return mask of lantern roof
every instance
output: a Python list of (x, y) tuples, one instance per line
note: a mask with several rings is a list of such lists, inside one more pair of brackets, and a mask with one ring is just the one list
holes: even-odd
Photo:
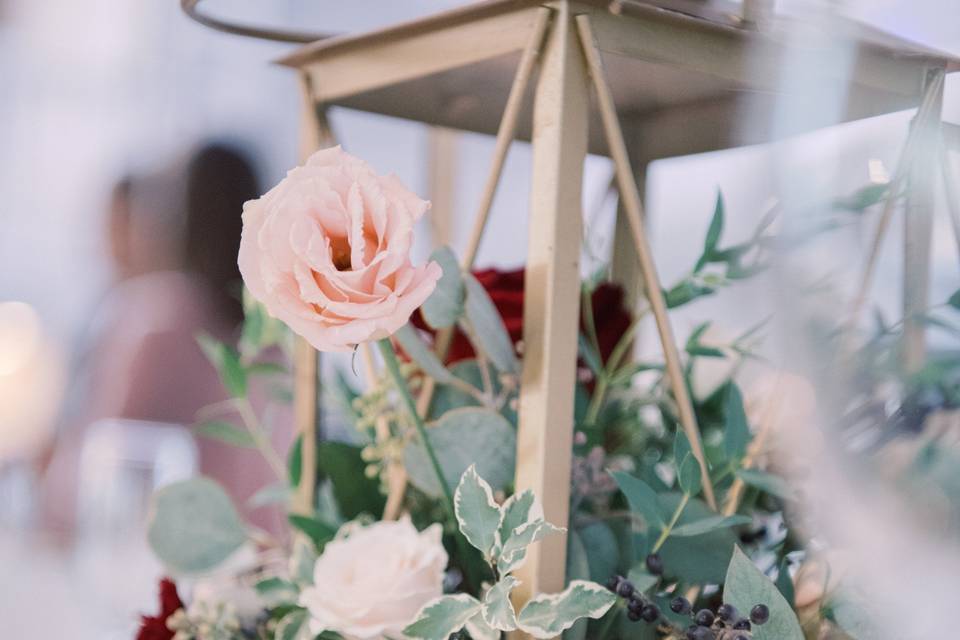
[[(959, 59), (847, 19), (833, 18), (838, 31), (828, 37), (816, 32), (799, 42), (791, 34), (804, 26), (789, 18), (773, 17), (757, 26), (739, 18), (740, 5), (716, 0), (585, 0), (570, 4), (574, 12), (589, 15), (609, 78), (614, 99), (627, 135), (643, 137), (647, 159), (699, 152), (770, 140), (772, 118), (755, 118), (750, 127), (741, 126), (746, 112), (755, 114), (791, 88), (783, 82), (784, 64), (799, 52), (808, 64), (809, 83), (790, 98), (801, 102), (824, 99), (810, 91), (811, 86), (846, 87), (841, 122), (917, 107), (929, 70), (960, 70)], [(542, 0), (487, 0), (370, 32), (337, 36), (303, 46), (277, 62), (307, 73), (317, 102), (475, 132), (495, 134), (521, 53), (530, 38)], [(527, 95), (518, 133), (520, 138), (529, 138), (532, 95)], [(601, 135), (591, 135), (591, 152), (606, 153)], [(599, 133), (599, 117), (591, 117), (591, 133)], [(647, 135), (674, 130), (676, 135)]]

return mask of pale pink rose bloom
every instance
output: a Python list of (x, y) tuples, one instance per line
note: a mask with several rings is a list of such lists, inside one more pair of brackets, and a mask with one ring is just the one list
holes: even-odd
[(402, 630), (412, 622), (425, 604), (442, 595), (443, 578), (448, 556), (441, 542), (442, 530), (438, 523), (419, 533), (407, 517), (397, 521), (381, 521), (356, 530), (346, 537), (327, 544), (314, 569), (314, 585), (301, 591), (300, 602), (309, 612), (311, 633), (318, 634), (325, 630), (335, 631), (351, 640), (366, 640), (403, 637)]
[(395, 175), (379, 176), (364, 161), (347, 154), (338, 146), (316, 152), (261, 198), (244, 203), (243, 230), (238, 263), (247, 288), (276, 317), (321, 351), (350, 351), (359, 343), (387, 337), (402, 327), (432, 292), (443, 271), (435, 261), (416, 268), (410, 261), (413, 226), (431, 205), (406, 189)]

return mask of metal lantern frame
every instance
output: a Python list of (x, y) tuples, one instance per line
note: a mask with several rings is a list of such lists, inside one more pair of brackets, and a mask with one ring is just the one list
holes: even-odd
[[(568, 522), (580, 292), (581, 194), (584, 161), (588, 151), (611, 156), (620, 197), (614, 253), (614, 276), (630, 291), (642, 289), (654, 316), (680, 421), (705, 478), (709, 478), (700, 435), (645, 228), (640, 183), (651, 160), (766, 141), (773, 135), (765, 121), (747, 132), (737, 127), (747, 102), (773, 105), (779, 86), (780, 63), (790, 51), (785, 29), (766, 10), (768, 3), (747, 0), (738, 14), (716, 0), (554, 0), (490, 0), (369, 33), (325, 38), (302, 47), (278, 62), (299, 71), (303, 92), (303, 156), (334, 141), (325, 116), (328, 106), (345, 106), (445, 127), (494, 134), (497, 139), (467, 245), (461, 252), (463, 269), (472, 268), (512, 140), (528, 139), (532, 146), (532, 167), (517, 454), (516, 490), (533, 489), (541, 499), (548, 522)], [(850, 90), (844, 121), (920, 107), (894, 183), (910, 181), (910, 213), (905, 242), (904, 304), (907, 360), (923, 360), (923, 324), (908, 321), (927, 306), (934, 161), (914, 149), (939, 135), (944, 73), (960, 69), (957, 59), (851, 23), (851, 33), (859, 48), (850, 72), (824, 66), (818, 70), (824, 81), (849, 80)], [(302, 432), (304, 473), (316, 467), (317, 354), (301, 339), (295, 353), (297, 427)], [(532, 546), (515, 594), (521, 603), (536, 593), (563, 590), (567, 536), (558, 534)], [(396, 516), (405, 483), (403, 467), (388, 468), (390, 491), (385, 517)], [(868, 260), (854, 311), (862, 305), (876, 262), (875, 251)], [(891, 221), (893, 197), (881, 215), (876, 246)], [(299, 503), (307, 510), (314, 503), (313, 487), (302, 483)], [(419, 410), (425, 414), (433, 390), (429, 383), (421, 393)], [(703, 487), (706, 503), (718, 508), (709, 480)], [(440, 334), (436, 349), (445, 352), (451, 336)], [(185, 8), (196, 14), (197, 0), (182, 0)]]

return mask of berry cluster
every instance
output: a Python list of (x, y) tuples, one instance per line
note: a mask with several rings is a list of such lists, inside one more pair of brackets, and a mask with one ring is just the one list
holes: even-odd
[(732, 604), (721, 604), (715, 612), (708, 609), (702, 609), (693, 614), (691, 603), (685, 597), (677, 596), (671, 601), (670, 608), (673, 612), (682, 615), (691, 615), (693, 622), (686, 630), (686, 639), (691, 640), (750, 640), (752, 626), (765, 624), (769, 618), (769, 608), (764, 604), (757, 604), (750, 610), (749, 619), (740, 617), (738, 610)]
[[(692, 623), (685, 631), (685, 637), (689, 640), (751, 640), (752, 636), (751, 632), (753, 625), (763, 625), (768, 621), (770, 613), (766, 604), (757, 604), (751, 609), (748, 618), (742, 618), (734, 606), (726, 603), (719, 606), (716, 611), (704, 608), (694, 613), (692, 604), (685, 597), (677, 596), (670, 601), (670, 609), (676, 614), (691, 617)], [(626, 600), (627, 616), (630, 621), (643, 621), (647, 623), (657, 623), (676, 628), (673, 622), (662, 616), (660, 608), (653, 602), (645, 598), (628, 579), (621, 576), (614, 576), (609, 580), (607, 585), (610, 590)], [(653, 575), (663, 575), (663, 562), (657, 554), (651, 554), (646, 559), (647, 570)]]

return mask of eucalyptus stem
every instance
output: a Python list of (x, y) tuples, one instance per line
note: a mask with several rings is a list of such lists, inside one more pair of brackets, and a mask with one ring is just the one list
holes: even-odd
[(682, 498), (674, 512), (669, 523), (663, 528), (660, 535), (651, 550), (651, 553), (657, 553), (668, 538), (673, 529), (676, 525), (682, 513), (692, 496), (688, 493), (684, 493)]
[(434, 449), (430, 442), (424, 422), (418, 411), (408, 386), (400, 371), (399, 365), (393, 345), (388, 337), (377, 341), (387, 371), (390, 375), (408, 413), (413, 421), (441, 488), (444, 495), (443, 503), (451, 522), (457, 530), (454, 536), (459, 551), (463, 560), (464, 577), (469, 586), (474, 584), (469, 558), (469, 549), (465, 543), (465, 539), (458, 529), (454, 503), (453, 493), (446, 479)]

